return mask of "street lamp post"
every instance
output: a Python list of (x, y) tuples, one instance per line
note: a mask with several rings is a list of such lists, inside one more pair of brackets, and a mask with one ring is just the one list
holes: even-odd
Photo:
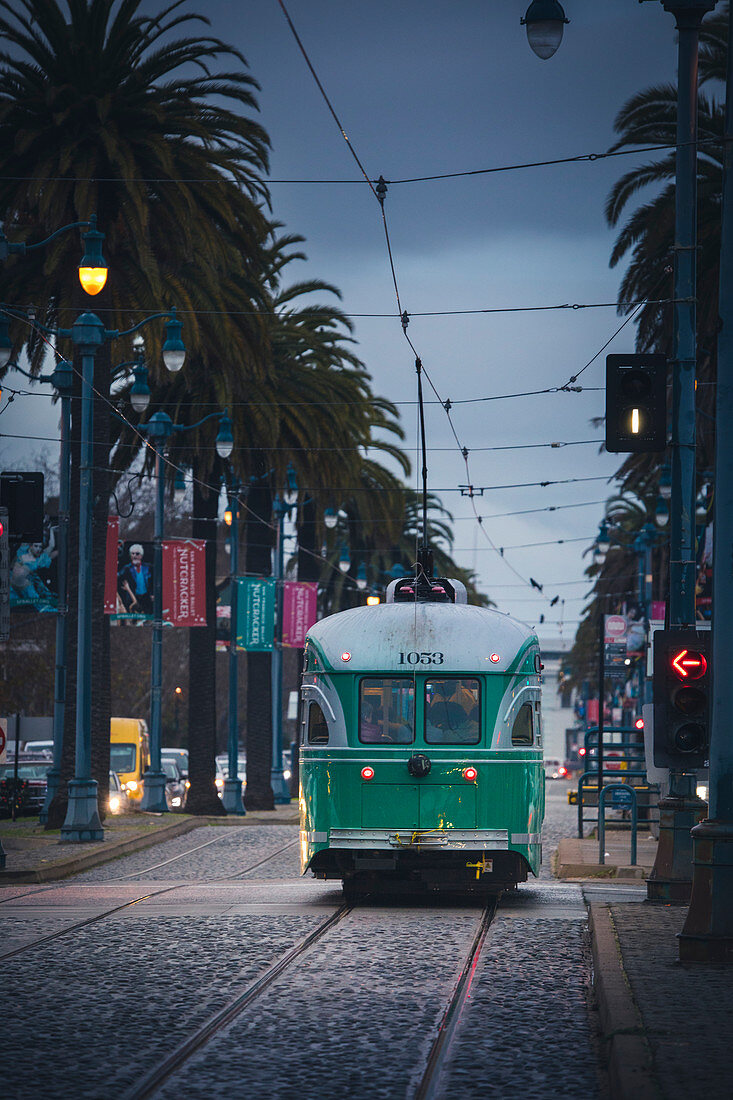
[(288, 784), (284, 778), (282, 757), (283, 743), (282, 718), (282, 647), (284, 596), (283, 589), (284, 559), (284, 520), (291, 506), (277, 493), (273, 502), (273, 513), (275, 521), (274, 573), (276, 584), (276, 635), (271, 665), (272, 701), (272, 726), (273, 730), (272, 749), (271, 783), (275, 802), (282, 804), (289, 803), (291, 798)]
[[(693, 885), (687, 918), (679, 939), (679, 957), (682, 962), (733, 962), (733, 741), (730, 730), (730, 717), (733, 712), (733, 635), (730, 624), (733, 601), (733, 574), (730, 567), (733, 550), (733, 468), (729, 449), (733, 430), (733, 50), (729, 48), (727, 64), (722, 222), (719, 299), (718, 371), (717, 380), (715, 464), (716, 477), (713, 564), (712, 660), (713, 676), (710, 751), (709, 816), (692, 830), (694, 849)], [(733, 41), (733, 6), (729, 14), (729, 43)]]
[(155, 473), (156, 493), (153, 582), (153, 627), (151, 661), (150, 766), (143, 775), (143, 796), (140, 810), (156, 813), (168, 812), (166, 797), (166, 778), (161, 765), (162, 731), (162, 645), (163, 623), (163, 585), (162, 572), (164, 524), (165, 484), (164, 467), (166, 460), (165, 453), (168, 441), (173, 433), (194, 430), (213, 418), (219, 418), (220, 430), (216, 441), (217, 453), (226, 458), (231, 452), (231, 422), (226, 414), (212, 413), (190, 426), (175, 425), (166, 413), (158, 411), (150, 419), (144, 428), (155, 454)]
[[(168, 338), (175, 337), (180, 341), (180, 324), (172, 313), (155, 313), (127, 331), (106, 330), (98, 317), (91, 313), (81, 314), (70, 330), (58, 329), (58, 336), (70, 338), (82, 357), (81, 401), (82, 408), (80, 463), (79, 536), (77, 655), (77, 684), (75, 774), (69, 785), (68, 809), (61, 831), (62, 838), (70, 842), (78, 842), (103, 839), (104, 835), (97, 807), (97, 784), (91, 777), (91, 541), (93, 443), (93, 383), (95, 354), (105, 341), (131, 335), (155, 319), (167, 317)], [(163, 358), (168, 370), (178, 370), (183, 361), (179, 353), (172, 357), (167, 355), (164, 343)]]
[(242, 782), (238, 775), (239, 753), (238, 709), (238, 663), (237, 640), (238, 585), (239, 519), (239, 502), (238, 495), (241, 487), (238, 478), (231, 472), (229, 482), (229, 493), (228, 510), (230, 526), (230, 562), (231, 568), (230, 601), (229, 688), (228, 731), (228, 775), (224, 782), (222, 801), (227, 813), (242, 815), (246, 813), (242, 798)]

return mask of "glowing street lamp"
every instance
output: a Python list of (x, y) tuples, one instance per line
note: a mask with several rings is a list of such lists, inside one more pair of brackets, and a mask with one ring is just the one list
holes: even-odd
[(107, 264), (102, 253), (102, 243), (106, 236), (97, 229), (96, 215), (92, 215), (89, 224), (90, 228), (81, 236), (85, 243), (85, 252), (78, 269), (79, 281), (84, 291), (91, 296), (97, 295), (106, 285), (108, 270)]

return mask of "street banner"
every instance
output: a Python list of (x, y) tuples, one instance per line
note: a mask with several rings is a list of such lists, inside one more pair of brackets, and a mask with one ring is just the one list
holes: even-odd
[(276, 583), (274, 579), (263, 579), (246, 577), (237, 579), (238, 588), (237, 599), (237, 645), (249, 651), (271, 651), (274, 647), (275, 601)]
[(162, 544), (163, 566), (162, 572), (163, 592), (163, 621), (179, 627), (198, 627), (206, 625), (206, 585), (205, 540), (189, 539), (164, 540)]
[(117, 604), (117, 573), (119, 530), (119, 516), (108, 516), (107, 524), (105, 566), (104, 614), (114, 614)]
[(282, 642), (283, 647), (300, 648), (304, 647), (306, 634), (317, 618), (317, 582), (284, 582), (283, 607)]
[(55, 613), (58, 609), (58, 551), (57, 547), (58, 517), (46, 516), (43, 522), (42, 539), (37, 542), (21, 541), (10, 561), (9, 594), (9, 610), (36, 611), (43, 613)]
[[(111, 614), (115, 622), (132, 622), (153, 621), (154, 568), (154, 547), (152, 542), (118, 541), (117, 547), (115, 604)], [(106, 575), (105, 593), (110, 582)], [(108, 602), (105, 597), (105, 610)]]

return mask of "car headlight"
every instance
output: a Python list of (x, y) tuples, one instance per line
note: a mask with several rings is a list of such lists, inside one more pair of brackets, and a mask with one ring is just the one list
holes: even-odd
[(110, 796), (109, 801), (109, 807), (111, 812), (114, 813), (118, 811), (120, 807), (120, 796), (115, 794)]
[(287, 769), (284, 769), (283, 773), (283, 777), (286, 781), (290, 779), (291, 777), (291, 771)]
[(217, 788), (222, 789), (224, 785), (224, 781), (223, 778), (217, 776), (215, 780), (215, 784)]
[(190, 787), (190, 782), (187, 778), (185, 781), (185, 787), (187, 791)]
[(136, 780), (131, 780), (124, 784), (123, 785), (123, 789), (134, 792), (138, 789), (138, 784)]

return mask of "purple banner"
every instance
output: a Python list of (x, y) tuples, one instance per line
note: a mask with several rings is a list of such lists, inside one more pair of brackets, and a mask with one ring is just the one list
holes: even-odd
[(317, 619), (317, 582), (285, 582), (283, 588), (283, 609), (282, 642), (283, 647), (300, 648), (304, 646), (307, 632)]

